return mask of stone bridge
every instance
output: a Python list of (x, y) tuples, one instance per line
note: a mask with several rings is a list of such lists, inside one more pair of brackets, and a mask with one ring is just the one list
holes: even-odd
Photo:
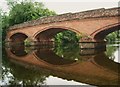
[(102, 8), (100, 9), (91, 10), (75, 13), (70, 13), (62, 14), (54, 16), (39, 18), (40, 19), (30, 21), (15, 25), (10, 27), (7, 33), (6, 42), (24, 42), (24, 41), (27, 37), (34, 45), (37, 44), (36, 42), (44, 43), (53, 41), (54, 36), (58, 33), (63, 31), (68, 30), (72, 31), (79, 35), (82, 35), (82, 38), (79, 40), (81, 48), (99, 48), (106, 45), (102, 43), (105, 43), (104, 38), (110, 33), (119, 30), (120, 28), (119, 15), (120, 17), (119, 10), (120, 8), (114, 8), (106, 9)]

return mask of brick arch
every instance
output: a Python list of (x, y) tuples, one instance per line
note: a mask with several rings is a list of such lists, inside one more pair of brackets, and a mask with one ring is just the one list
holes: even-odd
[(29, 35), (25, 35), (27, 34), (20, 32), (16, 32), (18, 33), (15, 33), (9, 36), (10, 41), (17, 42), (23, 42), (23, 40), (24, 40), (29, 37), (27, 36)]
[(120, 30), (120, 23), (114, 23), (116, 24), (112, 24), (101, 28), (96, 31), (95, 31), (89, 36), (92, 36), (93, 37), (95, 41), (103, 41), (106, 36), (111, 33), (115, 31)]
[[(71, 28), (67, 27), (57, 26), (49, 26), (51, 27), (47, 27), (40, 30), (34, 34), (33, 39), (36, 40), (36, 36), (41, 33), (41, 34), (45, 32), (50, 30), (52, 34), (52, 31), (53, 33), (53, 35), (49, 35), (47, 36), (51, 36), (49, 37), (53, 36), (59, 32), (63, 31), (64, 30), (69, 30), (76, 33), (77, 34), (83, 34), (81, 33), (76, 29)], [(54, 32), (55, 31), (56, 29), (56, 32)], [(47, 35), (47, 34), (46, 33), (46, 35)]]
[(9, 40), (13, 35), (18, 34), (22, 34), (27, 36), (28, 38), (29, 36), (29, 35), (25, 33), (21, 32), (16, 32), (12, 34), (9, 36)]

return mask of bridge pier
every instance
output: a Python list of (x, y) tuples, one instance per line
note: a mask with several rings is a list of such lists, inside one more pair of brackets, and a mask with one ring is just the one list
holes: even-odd
[(81, 49), (106, 49), (106, 42), (102, 41), (104, 42), (94, 42), (90, 41), (92, 42), (79, 42), (79, 45)]
[(36, 45), (53, 45), (55, 43), (52, 41), (34, 41), (33, 44)]
[(106, 42), (104, 40), (100, 40), (98, 41), (93, 38), (94, 37), (89, 36), (85, 35), (87, 36), (82, 37), (79, 42), (79, 45), (81, 49), (101, 49), (106, 50)]
[(82, 56), (93, 55), (95, 55), (101, 52), (104, 52), (106, 50), (104, 49), (81, 49), (79, 54)]

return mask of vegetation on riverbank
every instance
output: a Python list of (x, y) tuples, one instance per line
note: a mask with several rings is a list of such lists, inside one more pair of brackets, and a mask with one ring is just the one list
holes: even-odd
[(105, 39), (110, 43), (114, 43), (116, 41), (120, 41), (120, 30), (118, 31), (116, 31), (111, 33), (107, 35)]

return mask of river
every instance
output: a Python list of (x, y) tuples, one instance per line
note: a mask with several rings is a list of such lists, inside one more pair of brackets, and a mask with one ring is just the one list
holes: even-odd
[(53, 46), (33, 46), (29, 47), (21, 46), (14, 46), (3, 48), (2, 57), (2, 79), (0, 80), (0, 84), (3, 85), (87, 85), (91, 86), (106, 85), (120, 85), (119, 82), (119, 75), (120, 73), (118, 69), (119, 69), (120, 63), (120, 59), (118, 59), (120, 56), (120, 44), (108, 44), (105, 51), (99, 50), (101, 51), (90, 49), (88, 49), (84, 50), (80, 49), (78, 45), (72, 44), (66, 44), (68, 45), (64, 45), (60, 46), (61, 45)]

